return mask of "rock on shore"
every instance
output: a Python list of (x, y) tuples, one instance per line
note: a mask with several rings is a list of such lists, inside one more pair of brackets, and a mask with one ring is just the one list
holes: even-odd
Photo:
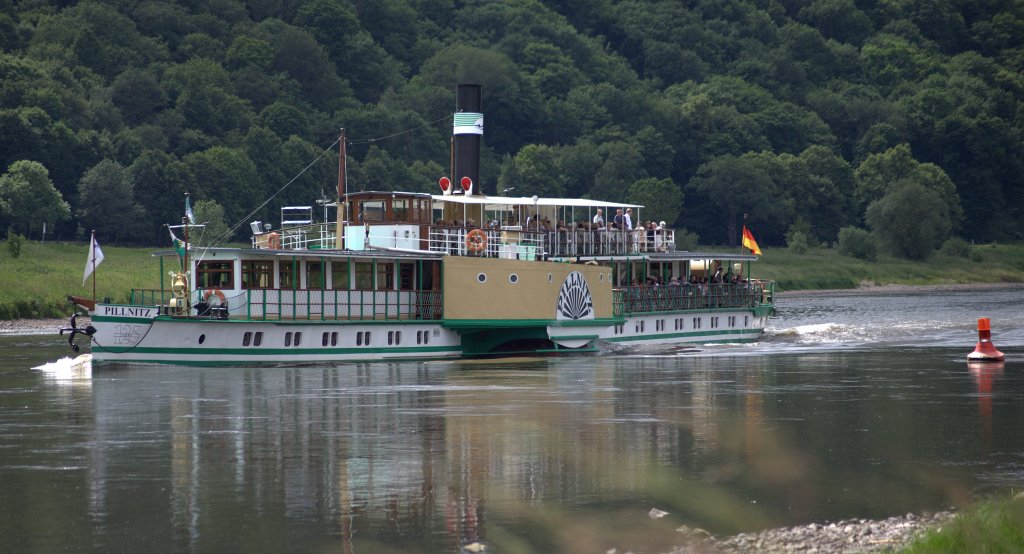
[(830, 554), (877, 553), (893, 551), (908, 545), (917, 536), (928, 530), (939, 528), (954, 517), (953, 512), (940, 512), (935, 514), (897, 516), (882, 520), (853, 519), (836, 522), (766, 530), (754, 533), (743, 533), (723, 539), (708, 536), (701, 530), (695, 530), (684, 527), (677, 530), (687, 535), (687, 545), (677, 547), (668, 554), (686, 554), (815, 553)]

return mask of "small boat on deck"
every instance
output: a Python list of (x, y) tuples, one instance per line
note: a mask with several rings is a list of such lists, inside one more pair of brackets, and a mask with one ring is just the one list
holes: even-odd
[[(317, 364), (349, 361), (456, 358), (499, 355), (580, 353), (635, 345), (756, 341), (773, 311), (774, 283), (750, 278), (754, 254), (677, 251), (674, 230), (664, 227), (635, 229), (594, 223), (594, 214), (641, 206), (585, 199), (486, 196), (473, 189), (479, 181), (479, 143), (483, 128), (478, 85), (460, 85), (454, 124), (453, 182), (443, 177), (440, 195), (406, 192), (348, 192), (341, 182), (333, 221), (310, 206), (283, 206), (277, 227), (253, 221), (250, 247), (188, 248), (189, 224), (184, 224), (185, 248), (154, 253), (160, 260), (159, 287), (133, 289), (128, 303), (80, 303), (92, 317), (88, 334), (94, 362), (164, 363), (200, 365)], [(345, 140), (340, 138), (342, 161)]]

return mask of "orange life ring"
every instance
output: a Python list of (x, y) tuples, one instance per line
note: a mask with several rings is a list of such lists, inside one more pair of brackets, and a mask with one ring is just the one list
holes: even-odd
[(275, 232), (271, 232), (267, 238), (267, 247), (270, 249), (280, 249), (280, 238), (279, 234)]
[(226, 299), (224, 293), (219, 289), (214, 289), (209, 289), (204, 292), (203, 299), (204, 302), (208, 302), (212, 296), (216, 296), (220, 302), (220, 306), (226, 306)]
[(478, 254), (484, 251), (487, 246), (487, 236), (485, 232), (480, 229), (473, 229), (466, 235), (466, 246), (469, 253), (474, 254)]

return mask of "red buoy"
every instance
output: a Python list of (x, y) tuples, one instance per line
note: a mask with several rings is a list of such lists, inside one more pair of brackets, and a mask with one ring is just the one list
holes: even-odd
[(1005, 355), (1001, 352), (997, 350), (991, 340), (990, 323), (989, 318), (978, 318), (978, 330), (979, 338), (975, 350), (968, 355), (968, 362), (980, 361), (985, 362), (990, 361), (997, 362), (1005, 360)]

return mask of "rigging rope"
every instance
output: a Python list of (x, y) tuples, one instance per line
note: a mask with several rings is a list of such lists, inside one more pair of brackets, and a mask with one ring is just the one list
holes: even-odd
[[(315, 164), (338, 145), (340, 138), (334, 141), (306, 166), (266, 200), (241, 218), (224, 233), (214, 238), (208, 246), (196, 249), (203, 251), (198, 257), (197, 262), (202, 261), (208, 248), (222, 244), (234, 234), (244, 223), (248, 221), (274, 199), (282, 193)], [(450, 114), (415, 127), (384, 136), (355, 140), (347, 140), (346, 144), (350, 146), (372, 144), (415, 132), (432, 126), (450, 117)]]

